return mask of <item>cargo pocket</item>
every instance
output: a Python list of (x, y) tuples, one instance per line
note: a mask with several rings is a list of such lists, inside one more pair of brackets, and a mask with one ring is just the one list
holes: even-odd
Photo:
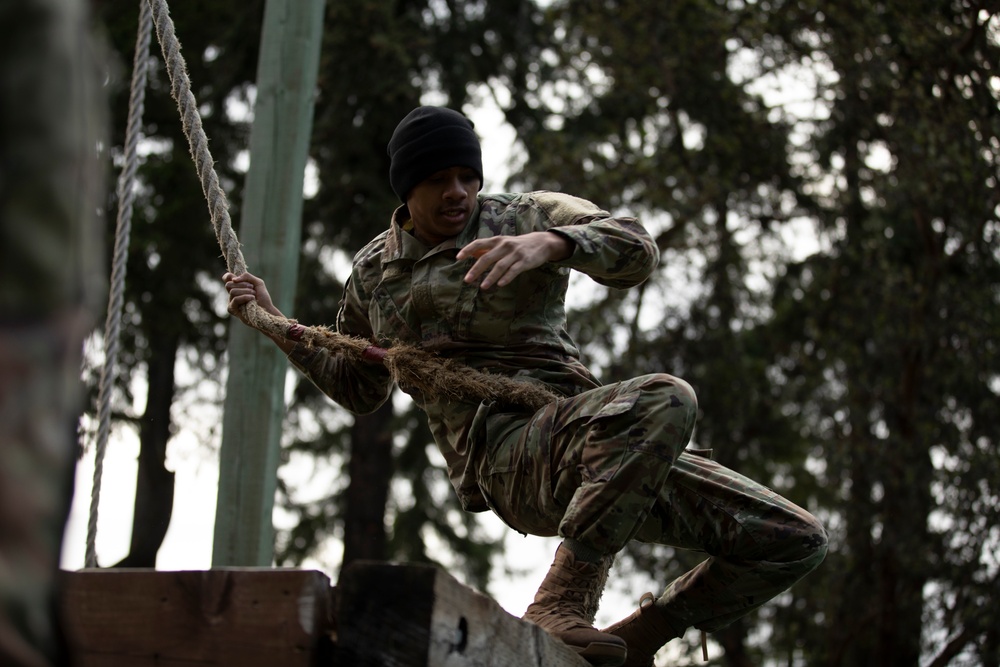
[(523, 535), (530, 534), (542, 536), (556, 535), (558, 518), (546, 516), (538, 510), (544, 499), (545, 477), (549, 468), (534, 455), (526, 454), (519, 434), (531, 417), (522, 413), (501, 413), (487, 416), (480, 435), (485, 439), (477, 477), (481, 493), (490, 509), (509, 527)]
[[(580, 466), (584, 452), (581, 443), (585, 440), (596, 442), (603, 440), (620, 440), (627, 443), (631, 424), (617, 418), (633, 409), (639, 397), (639, 391), (621, 391), (615, 394), (594, 395), (591, 399), (578, 401), (574, 404), (562, 409), (552, 430), (553, 443), (556, 448), (553, 458), (553, 472), (557, 474), (567, 468)], [(583, 434), (584, 429), (589, 430), (589, 434)], [(566, 431), (578, 431), (573, 434)]]

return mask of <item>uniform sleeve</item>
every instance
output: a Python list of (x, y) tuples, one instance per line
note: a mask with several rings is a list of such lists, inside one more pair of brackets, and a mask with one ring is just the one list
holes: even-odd
[(588, 201), (560, 193), (540, 192), (531, 194), (533, 201), (543, 218), (540, 227), (564, 236), (574, 242), (576, 247), (572, 255), (558, 264), (587, 274), (598, 283), (615, 288), (627, 288), (635, 286), (648, 278), (658, 263), (658, 251), (654, 241), (638, 221), (630, 217), (615, 217)]
[[(300, 344), (294, 348), (288, 356), (289, 361), (326, 395), (336, 402), (355, 414), (366, 414), (374, 411), (386, 401), (391, 394), (392, 382), (388, 372), (381, 364), (365, 362), (353, 362), (324, 348), (309, 348)], [(373, 336), (367, 316), (367, 300), (356, 267), (346, 285), (337, 318), (337, 331), (342, 334), (370, 340)]]

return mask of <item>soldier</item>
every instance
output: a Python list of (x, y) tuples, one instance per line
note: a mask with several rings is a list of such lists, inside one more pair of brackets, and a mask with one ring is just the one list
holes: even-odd
[[(659, 261), (656, 245), (636, 219), (613, 216), (588, 201), (560, 193), (482, 194), (481, 146), (470, 120), (448, 108), (418, 107), (400, 122), (389, 141), (390, 185), (403, 203), (394, 213), (388, 227), (355, 256), (337, 319), (337, 331), (387, 346), (396, 341), (417, 345), (477, 369), (542, 384), (561, 398), (532, 413), (485, 402), (474, 404), (410, 392), (427, 417), (459, 498), (468, 511), (491, 510), (518, 532), (563, 538), (551, 566), (525, 616), (597, 665), (651, 666), (656, 650), (691, 626), (709, 631), (721, 628), (780, 593), (823, 561), (827, 545), (825, 530), (810, 514), (752, 481), (686, 449), (694, 426), (698, 403), (690, 384), (661, 372), (603, 386), (581, 362), (578, 349), (566, 331), (564, 300), (571, 269), (612, 288), (626, 289), (645, 281)], [(592, 626), (613, 557), (632, 539), (703, 551), (709, 556), (699, 566), (670, 584), (661, 596), (644, 595), (639, 611), (602, 632)], [(388, 371), (376, 364), (353, 364), (321, 348), (308, 348), (285, 338), (273, 337), (294, 365), (334, 400), (355, 413), (370, 413), (391, 395)], [(234, 316), (250, 301), (279, 316), (260, 277), (227, 273), (224, 278)]]
[(105, 116), (85, 0), (6, 0), (0, 3), (0, 254), (0, 492), (0, 664), (11, 667), (33, 667), (68, 663), (56, 610), (56, 581), (64, 527), (70, 506), (76, 455), (76, 423), (81, 408), (80, 363), (83, 338), (91, 329), (104, 298), (103, 234), (97, 208), (103, 193), (102, 171), (95, 158)]

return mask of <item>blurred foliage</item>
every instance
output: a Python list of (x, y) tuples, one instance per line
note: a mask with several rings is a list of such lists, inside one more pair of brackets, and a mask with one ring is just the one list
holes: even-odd
[[(555, 3), (546, 10), (552, 39), (525, 77), (508, 83), (523, 95), (508, 112), (527, 150), (518, 183), (570, 190), (645, 219), (664, 250), (661, 271), (637, 296), (598, 291), (575, 313), (575, 332), (608, 380), (657, 369), (677, 373), (695, 385), (703, 409), (695, 440), (714, 449), (718, 460), (770, 485), (826, 519), (834, 543), (827, 564), (774, 605), (718, 634), (725, 664), (759, 664), (767, 660), (810, 665), (906, 664), (997, 664), (1000, 469), (993, 412), (998, 393), (998, 164), (1000, 160), (1000, 89), (996, 67), (1000, 26), (994, 8), (967, 2), (720, 2), (692, 0), (654, 5), (625, 1)], [(635, 564), (645, 571), (660, 568), (665, 582), (691, 564), (686, 556), (644, 547), (634, 551)], [(805, 222), (816, 230), (817, 244), (806, 253), (784, 244)]]

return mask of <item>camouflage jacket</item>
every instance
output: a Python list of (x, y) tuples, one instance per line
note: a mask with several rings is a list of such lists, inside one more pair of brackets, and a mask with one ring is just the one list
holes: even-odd
[[(541, 383), (559, 395), (575, 395), (599, 384), (579, 358), (579, 350), (566, 330), (565, 299), (571, 268), (586, 274), (599, 283), (614, 288), (627, 288), (643, 282), (656, 266), (658, 255), (650, 235), (632, 218), (614, 217), (586, 200), (546, 191), (521, 194), (481, 194), (467, 227), (458, 236), (430, 249), (404, 230), (409, 218), (405, 205), (395, 211), (389, 228), (356, 254), (337, 318), (337, 330), (387, 347), (398, 341), (419, 346), (475, 368)], [(456, 260), (458, 250), (476, 238), (518, 234), (550, 229), (575, 242), (571, 257), (521, 274), (510, 285), (485, 291), (462, 281), (473, 260)], [(476, 454), (481, 444), (482, 424), (491, 407), (411, 393), (416, 403), (426, 412), (432, 432), (448, 466), (450, 477), (465, 508), (476, 512), (486, 508), (474, 476)], [(327, 395), (354, 413), (370, 413), (389, 397), (391, 389), (388, 372), (379, 365), (358, 366), (323, 350), (308, 350), (299, 346), (289, 356), (290, 361)]]

